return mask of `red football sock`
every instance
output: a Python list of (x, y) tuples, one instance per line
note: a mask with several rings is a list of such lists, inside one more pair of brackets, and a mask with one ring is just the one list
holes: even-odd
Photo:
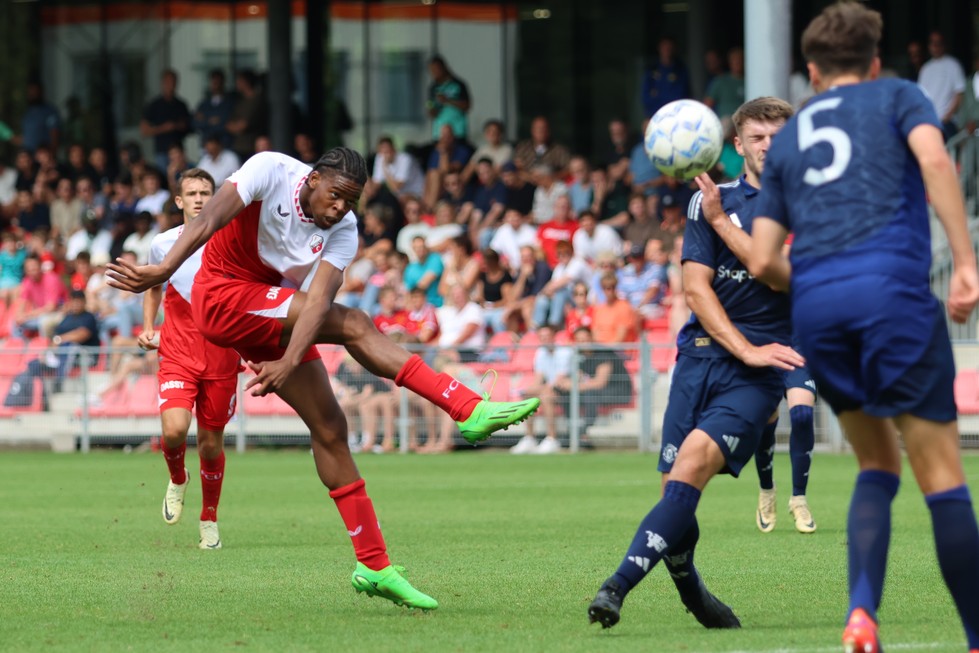
[(395, 379), (396, 384), (406, 387), (444, 410), (456, 421), (462, 421), (468, 418), (482, 398), (476, 393), (446, 373), (437, 373), (417, 355), (412, 355), (399, 372)]
[(226, 456), (223, 451), (215, 459), (200, 458), (200, 472), (202, 491), (202, 509), (200, 517), (200, 521), (217, 521), (217, 510), (223, 482)]
[(171, 482), (178, 485), (185, 483), (187, 480), (185, 466), (185, 462), (186, 442), (182, 443), (179, 447), (171, 449), (165, 443), (161, 441), (161, 448), (167, 465), (169, 470)]
[(367, 496), (364, 479), (360, 479), (355, 482), (331, 491), (330, 496), (334, 501), (351, 538), (354, 547), (357, 560), (374, 571), (378, 571), (390, 565), (384, 541), (371, 499)]

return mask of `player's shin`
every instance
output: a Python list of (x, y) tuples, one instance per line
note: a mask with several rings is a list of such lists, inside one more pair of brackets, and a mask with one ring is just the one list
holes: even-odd
[(696, 590), (698, 582), (696, 569), (694, 563), (695, 548), (700, 536), (698, 521), (695, 516), (691, 524), (679, 539), (669, 549), (663, 561), (675, 585), (680, 593)]
[(395, 377), (395, 382), (399, 385), (407, 388), (441, 408), (455, 421), (464, 421), (471, 415), (476, 406), (482, 399), (478, 394), (465, 386), (448, 374), (436, 372), (417, 355), (412, 355)]
[(202, 491), (202, 509), (200, 517), (200, 521), (217, 521), (217, 513), (223, 481), (225, 466), (225, 455), (222, 450), (217, 457), (209, 459), (200, 457), (200, 472)]
[(849, 510), (847, 532), (849, 569), (850, 613), (861, 607), (875, 622), (882, 595), (891, 528), (891, 506), (899, 486), (899, 477), (893, 473), (877, 470), (864, 470), (858, 476)]
[(376, 571), (381, 570), (390, 565), (386, 547), (372, 503), (365, 489), (365, 481), (359, 478), (357, 481), (331, 491), (329, 496), (333, 498), (353, 544), (357, 560), (370, 569)]
[(934, 493), (926, 496), (926, 502), (931, 512), (936, 550), (940, 568), (963, 622), (970, 650), (979, 648), (979, 532), (968, 487), (963, 485), (943, 492)]
[(812, 460), (812, 453), (815, 444), (813, 406), (800, 405), (790, 408), (791, 425), (790, 446), (790, 454), (792, 470), (793, 496), (801, 496), (806, 494)]

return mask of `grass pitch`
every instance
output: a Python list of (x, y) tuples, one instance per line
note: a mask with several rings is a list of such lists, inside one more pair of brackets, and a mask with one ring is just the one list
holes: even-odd
[[(659, 484), (654, 457), (625, 453), (516, 457), (494, 452), (459, 453), (447, 456), (361, 456), (357, 459), (382, 523), (393, 561), (407, 566), (411, 582), (440, 601), (441, 609), (424, 615), (355, 594), (348, 581), (355, 561), (349, 539), (306, 451), (252, 451), (243, 456), (229, 454), (220, 518), (223, 551), (197, 550), (200, 493), (194, 452), (188, 458), (192, 481), (181, 524), (165, 526), (159, 513), (167, 475), (160, 455), (99, 452), (88, 455), (4, 452), (0, 459), (0, 651), (461, 651), (706, 651), (790, 653), (837, 651), (846, 604), (845, 518), (856, 467), (851, 456), (816, 456), (808, 497), (820, 530), (810, 537), (795, 533), (788, 515), (789, 461), (783, 454), (775, 459), (780, 511), (777, 530), (766, 536), (755, 529), (756, 479), (752, 469), (739, 481), (724, 477), (709, 485), (698, 512), (702, 535), (696, 560), (710, 588), (733, 607), (745, 626), (739, 631), (706, 631), (684, 611), (664, 570), (660, 566), (626, 599), (620, 624), (607, 632), (587, 624), (586, 608), (601, 582), (616, 568), (639, 521), (657, 499)], [(882, 633), (887, 650), (965, 651), (964, 636), (937, 569), (927, 509), (908, 471), (894, 510), (894, 532), (882, 616)], [(979, 457), (968, 457), (965, 465), (974, 486), (979, 478)]]

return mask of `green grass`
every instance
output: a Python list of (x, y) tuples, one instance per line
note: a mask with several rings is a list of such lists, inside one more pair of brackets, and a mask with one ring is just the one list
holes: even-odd
[[(159, 513), (167, 475), (160, 455), (99, 452), (87, 456), (4, 452), (0, 463), (0, 651), (686, 651), (836, 651), (846, 606), (845, 514), (856, 466), (850, 457), (816, 456), (809, 496), (820, 530), (810, 537), (795, 534), (785, 508), (788, 492), (779, 495), (780, 519), (774, 534), (761, 535), (753, 524), (756, 490), (753, 469), (741, 481), (721, 477), (709, 487), (698, 511), (702, 532), (697, 561), (711, 589), (735, 608), (745, 627), (739, 631), (706, 631), (684, 612), (664, 571), (658, 567), (627, 599), (620, 624), (608, 632), (587, 624), (586, 609), (598, 586), (617, 566), (638, 522), (656, 500), (659, 484), (654, 457), (618, 453), (547, 457), (515, 457), (500, 453), (470, 453), (439, 457), (359, 456), (358, 461), (378, 510), (394, 562), (406, 565), (413, 584), (440, 600), (440, 610), (425, 615), (355, 594), (348, 581), (354, 562), (350, 541), (306, 451), (258, 451), (239, 456), (230, 453), (221, 511), (223, 551), (205, 553), (196, 548), (200, 489), (194, 480), (182, 523), (168, 528)], [(964, 635), (936, 568), (927, 511), (909, 473), (895, 506), (890, 567), (882, 613), (884, 643), (898, 650), (965, 651)], [(787, 456), (776, 458), (776, 482), (789, 488)], [(971, 480), (979, 479), (979, 457), (965, 460)]]

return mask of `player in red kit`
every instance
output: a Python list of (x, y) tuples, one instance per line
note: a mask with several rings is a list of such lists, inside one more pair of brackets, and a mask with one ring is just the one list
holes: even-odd
[(438, 602), (413, 588), (390, 563), (372, 503), (348, 449), (347, 423), (331, 388), (327, 373), (313, 345), (319, 343), (342, 344), (370, 373), (393, 380), (442, 408), (457, 422), (464, 438), (474, 443), (530, 416), (539, 406), (538, 398), (517, 402), (488, 402), (447, 374), (439, 373), (379, 332), (365, 313), (333, 303), (347, 265), (352, 261), (358, 244), (354, 212), (368, 175), (362, 155), (343, 147), (330, 150), (311, 167), (279, 153), (265, 152), (253, 156), (225, 183), (197, 220), (186, 227), (165, 259), (158, 265), (135, 266), (118, 261), (111, 266), (114, 287), (138, 292), (168, 279), (185, 259), (207, 242), (192, 293), (193, 318), (204, 335), (215, 344), (236, 348), (256, 374), (246, 388), (258, 395), (275, 392), (292, 406), (310, 429), (317, 472), (330, 491), (353, 542), (358, 563), (351, 579), (356, 590), (412, 607), (434, 609)]
[[(190, 302), (193, 279), (200, 266), (202, 250), (198, 250), (172, 274), (164, 297), (162, 285), (155, 286), (145, 291), (143, 304), (144, 328), (137, 341), (143, 349), (160, 349), (160, 365), (158, 373), (163, 452), (171, 477), (161, 510), (167, 524), (175, 524), (180, 520), (189, 479), (185, 467), (186, 440), (195, 404), (198, 424), (197, 437), (202, 493), (202, 508), (199, 528), (201, 549), (212, 550), (222, 548), (217, 522), (217, 511), (224, 474), (225, 458), (223, 450), (224, 428), (234, 413), (238, 375), (241, 370), (240, 357), (235, 350), (216, 346), (205, 339), (193, 322)], [(174, 200), (183, 213), (185, 224), (191, 224), (214, 194), (215, 186), (210, 174), (198, 168), (184, 171), (179, 182), (179, 191)], [(185, 227), (178, 226), (156, 236), (151, 242), (150, 263), (161, 262)], [(162, 300), (164, 307), (165, 322), (158, 333), (153, 325)]]

